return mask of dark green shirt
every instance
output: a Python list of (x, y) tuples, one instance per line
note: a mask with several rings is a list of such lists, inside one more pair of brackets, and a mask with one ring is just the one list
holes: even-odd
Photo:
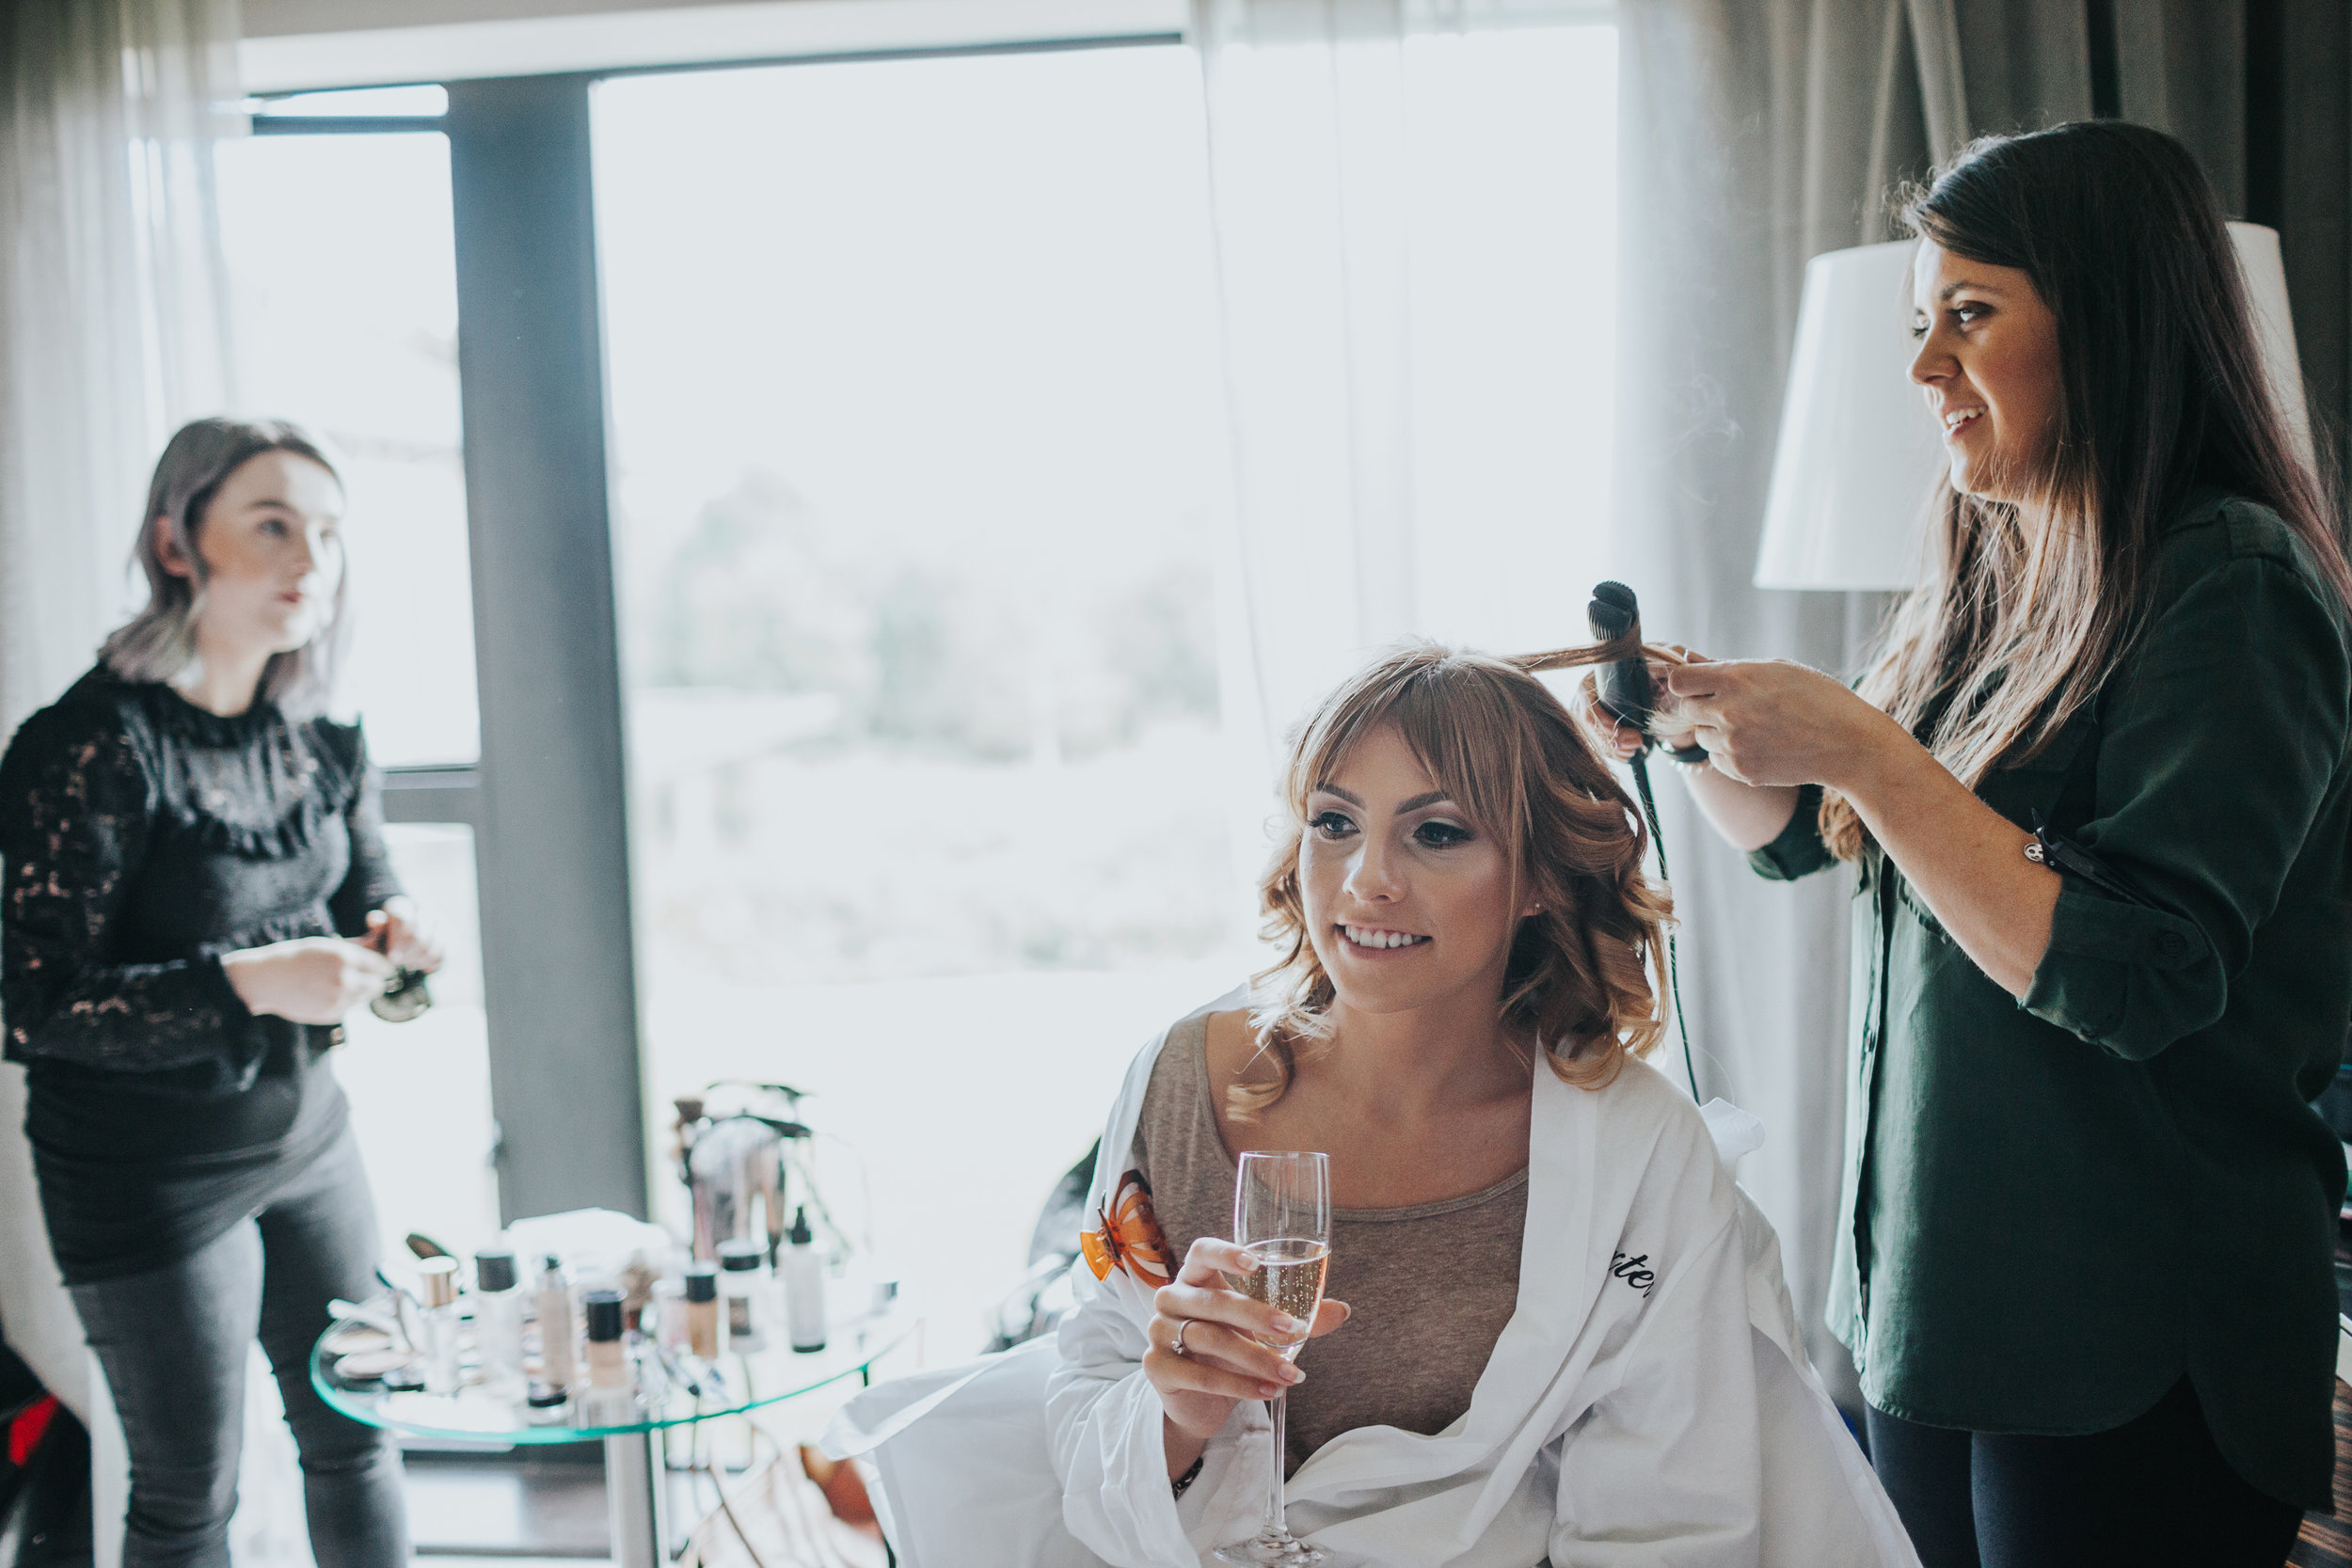
[[(1876, 1408), (1922, 1423), (1991, 1432), (2068, 1433), (2107, 1430), (2144, 1413), (2185, 1371), (2224, 1455), (2264, 1492), (2313, 1508), (2329, 1504), (2337, 1308), (2330, 1264), (2346, 1172), (2342, 1146), (2308, 1102), (2329, 1082), (2352, 1022), (2352, 882), (2344, 857), (2352, 800), (2352, 643), (2344, 611), (2292, 532), (2267, 508), (2209, 494), (2169, 529), (2158, 560), (2153, 619), (2095, 702), (2030, 762), (1989, 774), (1979, 796), (2023, 830), (2035, 811), (2146, 897), (2126, 903), (2068, 878), (2029, 993), (2021, 1005), (1959, 949), (1895, 864), (1873, 847), (1862, 868), (1855, 935), (1844, 1215), (1826, 1319), (1855, 1357), (1865, 1395)], [(1817, 830), (1818, 789), (1807, 789), (1788, 830), (1751, 860), (1764, 876), (1793, 879), (1833, 864)]]

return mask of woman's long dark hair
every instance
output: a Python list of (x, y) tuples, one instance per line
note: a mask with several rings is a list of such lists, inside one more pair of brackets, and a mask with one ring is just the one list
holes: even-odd
[[(1908, 229), (1958, 258), (2023, 270), (2056, 318), (2062, 391), (2048, 471), (2035, 477), (2033, 502), (1997, 502), (1940, 488), (1927, 576), (1896, 614), (1884, 651), (1860, 692), (1926, 739), (1941, 761), (1972, 788), (1994, 768), (2026, 760), (2093, 698), (2133, 643), (2148, 608), (2160, 533), (2199, 488), (2215, 487), (2268, 506), (2296, 533), (2338, 598), (2352, 605), (2352, 582), (2331, 502), (2296, 443), (2265, 377), (2250, 303), (2217, 199), (2190, 153), (2171, 136), (2112, 119), (1975, 142), (1905, 205)], [(1859, 855), (1865, 833), (1851, 804), (1832, 792), (1821, 808), (1823, 838), (1843, 858)]]

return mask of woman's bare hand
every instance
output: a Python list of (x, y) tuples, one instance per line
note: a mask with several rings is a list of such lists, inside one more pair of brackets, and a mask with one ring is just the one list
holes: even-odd
[(338, 1023), (356, 1005), (381, 992), (394, 972), (394, 965), (382, 955), (358, 942), (332, 937), (313, 937), (274, 943), (224, 955), (221, 963), (230, 984), (250, 1013), (283, 1017), (298, 1023), (327, 1025)]
[(1857, 768), (1867, 768), (1891, 741), (1908, 741), (1900, 727), (1842, 683), (1808, 667), (1784, 660), (1698, 661), (1670, 673), (1666, 684), (1676, 699), (1677, 719), (1688, 723), (1720, 774), (1750, 785), (1797, 785), (1818, 783), (1842, 788)]
[(1661, 711), (1653, 712), (1648, 734), (1624, 722), (1598, 702), (1597, 672), (1590, 672), (1575, 687), (1567, 702), (1572, 716), (1597, 751), (1619, 761), (1630, 761), (1651, 737), (1672, 750), (1691, 744), (1692, 733), (1668, 697), (1668, 678), (1672, 671), (1689, 664), (1708, 662), (1705, 657), (1678, 644), (1645, 644), (1655, 700)]
[[(1155, 1293), (1155, 1314), (1147, 1328), (1151, 1345), (1142, 1364), (1146, 1376), (1161, 1395), (1172, 1449), (1179, 1436), (1188, 1440), (1184, 1465), (1225, 1424), (1236, 1403), (1245, 1399), (1270, 1399), (1304, 1379), (1304, 1374), (1280, 1353), (1262, 1342), (1260, 1336), (1284, 1343), (1296, 1338), (1296, 1324), (1275, 1308), (1230, 1288), (1226, 1275), (1256, 1272), (1257, 1262), (1244, 1248), (1219, 1238), (1196, 1239), (1174, 1282)], [(1345, 1322), (1350, 1310), (1343, 1302), (1323, 1301), (1307, 1338), (1327, 1334)], [(1180, 1330), (1183, 1335), (1184, 1355), (1174, 1353)]]
[(1641, 731), (1624, 722), (1598, 702), (1596, 673), (1588, 673), (1572, 689), (1567, 705), (1578, 726), (1596, 752), (1603, 757), (1628, 762), (1642, 750), (1646, 738)]
[(430, 923), (426, 920), (411, 898), (397, 895), (367, 915), (368, 934), (361, 939), (364, 944), (384, 955), (398, 968), (429, 974), (437, 972), (445, 963), (445, 951)]

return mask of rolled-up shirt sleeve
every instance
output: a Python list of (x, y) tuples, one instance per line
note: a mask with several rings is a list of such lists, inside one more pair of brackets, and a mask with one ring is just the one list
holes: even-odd
[(2281, 544), (2240, 552), (2208, 569), (2154, 620), (2101, 707), (2103, 738), (2096, 767), (2094, 817), (2070, 835), (2147, 897), (2126, 903), (2069, 878), (2056, 906), (2050, 940), (2022, 1006), (2126, 1059), (2146, 1059), (2217, 1020), (2331, 787), (2344, 752), (2352, 700), (2352, 663), (2337, 611)]
[(1769, 879), (1794, 881), (1836, 863), (1820, 830), (1820, 815), (1824, 792), (1818, 784), (1802, 786), (1795, 808), (1788, 824), (1772, 843), (1748, 853), (1749, 863), (1756, 872)]

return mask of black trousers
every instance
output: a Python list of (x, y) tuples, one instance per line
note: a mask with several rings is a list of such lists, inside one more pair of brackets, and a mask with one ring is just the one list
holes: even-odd
[(2147, 1414), (2106, 1433), (2063, 1436), (1989, 1433), (1926, 1426), (1867, 1409), (1870, 1458), (1927, 1568), (2082, 1568), (2085, 1564), (2123, 1563), (2145, 1568), (2280, 1568), (2296, 1539), (2303, 1511), (2256, 1490), (2232, 1468), (2212, 1438), (2192, 1386), (2185, 1376)]
[(241, 1222), (193, 1256), (151, 1273), (71, 1287), (88, 1340), (103, 1367), (127, 1440), (131, 1472), (123, 1568), (229, 1568), (228, 1526), (236, 1502), (248, 1348), (258, 1337), (268, 1356), (299, 1451), (310, 1543), (319, 1568), (405, 1568), (408, 1558), (407, 1524), (398, 1451), (386, 1435), (328, 1409), (309, 1382), (308, 1360), (312, 1342), (327, 1327), (330, 1298), (364, 1299), (373, 1290), (377, 1250), (374, 1211), (355, 1137), (348, 1129), (251, 1219)]

